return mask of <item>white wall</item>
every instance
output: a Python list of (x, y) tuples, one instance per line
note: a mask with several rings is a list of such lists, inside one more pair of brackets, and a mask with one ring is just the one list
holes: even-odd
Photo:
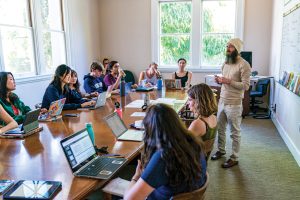
[[(67, 0), (67, 11), (69, 23), (70, 41), (71, 60), (68, 64), (78, 72), (79, 78), (82, 84), (83, 75), (89, 73), (89, 67), (92, 61), (100, 58), (100, 33), (101, 35), (99, 20), (99, 0)], [(16, 92), (21, 98), (25, 104), (31, 107), (37, 103), (42, 101), (42, 98), (46, 88), (51, 80), (50, 76), (48, 79), (36, 80), (33, 82), (23, 82), (17, 81), (17, 88)]]
[[(124, 1), (116, 0), (102, 0), (100, 3), (100, 22), (102, 29), (101, 28), (100, 40), (101, 58), (107, 57), (119, 61), (120, 65), (134, 72), (137, 78), (140, 71), (146, 68), (151, 61), (151, 13), (150, 0), (128, 0)], [(264, 75), (268, 75), (269, 67), (270, 42), (272, 15), (272, 0), (245, 0), (245, 11), (244, 38), (245, 50), (253, 51), (253, 69), (259, 71), (259, 74)], [(193, 75), (193, 83), (204, 82), (204, 78), (207, 73), (203, 73), (195, 72)], [(164, 77), (170, 77), (170, 73), (164, 73)]]
[[(276, 83), (275, 88), (275, 97), (274, 102), (276, 105), (276, 113), (273, 114), (272, 119), (282, 137), (300, 167), (300, 98), (287, 89), (280, 85), (281, 84)], [(271, 44), (272, 50), (270, 56), (270, 74), (278, 81), (279, 77), (281, 49), (282, 26), (283, 0), (274, 0), (273, 11), (274, 9), (273, 15), (272, 40)], [(294, 0), (290, 3), (292, 4), (295, 2), (300, 2), (300, 0)]]

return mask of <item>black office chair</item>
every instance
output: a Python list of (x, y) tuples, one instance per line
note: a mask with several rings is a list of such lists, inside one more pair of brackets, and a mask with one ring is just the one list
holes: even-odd
[(135, 84), (135, 80), (134, 76), (132, 72), (128, 70), (124, 70), (125, 74), (126, 74), (125, 78), (125, 82), (127, 83), (132, 82), (132, 84)]
[(266, 78), (268, 79), (259, 79), (257, 83), (256, 82), (255, 90), (251, 90), (250, 93), (250, 97), (251, 99), (250, 104), (251, 104), (250, 108), (252, 112), (255, 115), (252, 117), (257, 118), (270, 118), (268, 117), (264, 117), (267, 115), (260, 116), (262, 115), (256, 115), (256, 112), (259, 110), (265, 110), (267, 113), (268, 109), (269, 108), (263, 108), (259, 107), (259, 104), (262, 104), (263, 102), (256, 99), (258, 97), (264, 97), (267, 93), (268, 88), (270, 83), (270, 79)]

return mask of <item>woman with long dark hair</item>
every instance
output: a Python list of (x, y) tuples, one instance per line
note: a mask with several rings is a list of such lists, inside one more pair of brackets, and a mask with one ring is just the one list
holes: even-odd
[(119, 87), (120, 82), (122, 77), (126, 76), (125, 75), (124, 71), (121, 69), (119, 63), (116, 61), (111, 61), (108, 66), (109, 73), (104, 77), (104, 82), (107, 87), (111, 85), (113, 85), (113, 89), (118, 89)]
[(185, 70), (186, 64), (187, 63), (186, 59), (182, 58), (181, 58), (177, 60), (178, 66), (178, 70), (172, 74), (172, 79), (177, 79), (181, 80), (181, 87), (184, 88), (189, 88), (191, 86), (192, 72)]
[(72, 96), (78, 101), (80, 101), (85, 102), (90, 100), (86, 98), (98, 97), (98, 92), (93, 92), (89, 94), (87, 93), (85, 94), (81, 93), (80, 88), (80, 84), (78, 80), (78, 76), (76, 71), (72, 69), (71, 72), (71, 76), (70, 81), (68, 85), (69, 85), (70, 93), (72, 93)]
[(58, 66), (55, 72), (54, 78), (47, 88), (43, 97), (42, 106), (42, 108), (44, 108), (48, 109), (51, 103), (51, 102), (56, 101), (63, 98), (67, 98), (65, 104), (63, 108), (65, 110), (75, 109), (85, 107), (91, 106), (95, 104), (95, 101), (83, 102), (83, 103), (79, 100), (75, 100), (76, 98), (71, 94), (69, 90), (68, 83), (70, 82), (71, 72), (71, 68), (66, 65), (63, 64)]
[[(27, 113), (31, 110), (30, 107), (25, 105), (16, 94), (12, 92), (16, 89), (16, 86), (13, 74), (10, 72), (0, 72), (0, 103), (6, 112), (19, 124), (23, 123), (26, 113)], [(5, 123), (4, 121), (0, 120), (0, 122), (3, 126)]]
[(132, 178), (129, 189), (125, 193), (124, 199), (156, 199), (160, 200), (169, 199), (177, 194), (194, 191), (203, 186), (206, 180), (206, 163), (201, 140), (194, 137), (192, 133), (186, 129), (184, 124), (180, 120), (176, 112), (170, 107), (164, 104), (156, 104), (151, 106), (150, 106), (143, 121), (145, 129), (144, 138), (144, 148), (142, 152), (142, 161), (139, 160), (135, 175)]

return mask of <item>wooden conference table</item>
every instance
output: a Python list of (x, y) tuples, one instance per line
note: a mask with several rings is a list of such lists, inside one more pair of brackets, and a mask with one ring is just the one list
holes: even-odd
[[(84, 128), (86, 122), (92, 122), (95, 134), (95, 142), (98, 147), (107, 146), (109, 153), (114, 153), (124, 155), (130, 161), (138, 156), (143, 145), (141, 142), (128, 142), (116, 141), (108, 126), (103, 122), (103, 117), (114, 111), (114, 102), (117, 101), (121, 102), (123, 113), (123, 120), (127, 126), (140, 118), (129, 116), (134, 112), (141, 111), (141, 109), (133, 108), (125, 108), (124, 106), (137, 99), (143, 99), (143, 93), (133, 92), (124, 97), (114, 96), (106, 100), (106, 106), (93, 110), (85, 110), (63, 111), (62, 115), (69, 113), (78, 113), (80, 117), (64, 117), (58, 121), (43, 123), (39, 125), (43, 127), (43, 131), (30, 136), (24, 139), (4, 139), (0, 138), (0, 179), (25, 180), (53, 180), (62, 182), (62, 189), (55, 197), (55, 199), (65, 200), (66, 199), (83, 199), (92, 191), (103, 186), (109, 180), (100, 180), (74, 177), (68, 164), (60, 145), (60, 141), (64, 138)], [(166, 91), (155, 91), (149, 92), (151, 99), (156, 99), (161, 97), (183, 99), (186, 97), (185, 91), (177, 90)]]

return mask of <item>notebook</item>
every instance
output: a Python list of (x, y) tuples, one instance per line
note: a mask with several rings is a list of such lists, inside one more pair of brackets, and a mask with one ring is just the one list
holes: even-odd
[(80, 131), (60, 141), (61, 146), (74, 176), (91, 178), (100, 179), (107, 179), (114, 175), (118, 170), (122, 166), (128, 161), (124, 158), (117, 158), (101, 156), (97, 155), (95, 148), (89, 135), (86, 128)]
[(41, 129), (39, 126), (38, 119), (40, 111), (40, 109), (36, 109), (36, 110), (31, 111), (26, 114), (25, 117), (23, 124), (21, 124), (16, 128), (8, 131), (0, 135), (3, 137), (14, 138), (22, 138), (30, 135), (34, 133), (38, 132), (42, 130), (42, 126)]
[(53, 121), (58, 119), (61, 118), (61, 113), (66, 100), (66, 98), (62, 98), (64, 99), (60, 99), (51, 103), (47, 113), (41, 114), (38, 119), (40, 121)]
[(139, 92), (145, 92), (154, 90), (154, 87), (148, 87), (138, 86), (136, 89), (137, 92), (141, 91)]
[(143, 137), (144, 131), (140, 130), (128, 129), (125, 125), (124, 123), (116, 112), (113, 113), (105, 117), (104, 119), (112, 131), (114, 135), (117, 139), (118, 140), (137, 141), (141, 142), (143, 139)]

